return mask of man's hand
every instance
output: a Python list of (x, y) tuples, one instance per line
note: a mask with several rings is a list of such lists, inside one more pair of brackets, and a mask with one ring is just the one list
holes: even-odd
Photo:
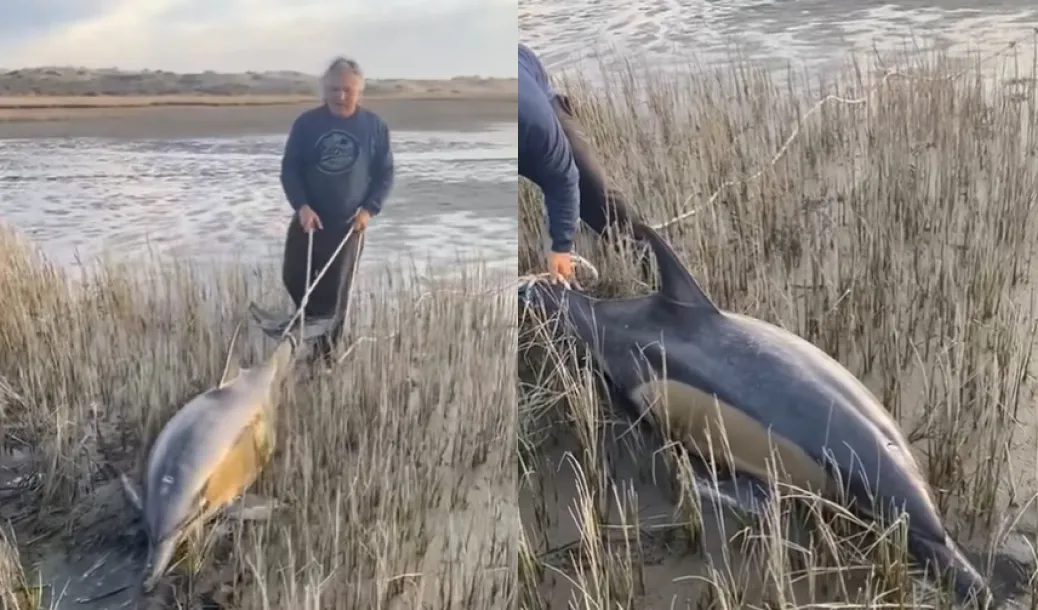
[(300, 207), (298, 212), (299, 222), (304, 232), (309, 233), (317, 229), (323, 229), (323, 226), (319, 217), (307, 204)]
[(555, 252), (553, 251), (549, 253), (548, 264), (548, 271), (554, 281), (562, 281), (569, 282), (573, 274), (573, 266), (572, 257), (569, 252)]
[(370, 212), (363, 208), (360, 208), (354, 216), (352, 223), (353, 230), (358, 233), (362, 233), (366, 228), (367, 224), (371, 217)]

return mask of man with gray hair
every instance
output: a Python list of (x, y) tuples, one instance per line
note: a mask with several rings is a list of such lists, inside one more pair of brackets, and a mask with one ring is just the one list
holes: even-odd
[[(377, 114), (360, 106), (365, 76), (356, 61), (338, 56), (321, 77), (322, 105), (306, 111), (295, 120), (288, 135), (281, 166), (281, 185), (294, 214), (287, 231), (282, 272), (283, 283), (298, 309), (308, 286), (327, 263), (345, 239), (345, 244), (311, 293), (304, 314), (309, 317), (330, 317), (334, 320), (331, 333), (318, 339), (317, 355), (328, 359), (341, 337), (351, 288), (364, 244), (364, 232), (370, 219), (379, 214), (394, 182), (394, 164), (388, 127)], [(310, 278), (306, 274), (310, 235), (313, 239)]]

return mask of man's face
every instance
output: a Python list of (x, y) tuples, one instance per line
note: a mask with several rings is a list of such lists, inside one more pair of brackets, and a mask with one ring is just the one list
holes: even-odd
[(349, 116), (354, 113), (360, 100), (363, 87), (363, 80), (358, 75), (348, 72), (343, 72), (329, 81), (325, 92), (328, 105), (332, 112), (341, 116)]

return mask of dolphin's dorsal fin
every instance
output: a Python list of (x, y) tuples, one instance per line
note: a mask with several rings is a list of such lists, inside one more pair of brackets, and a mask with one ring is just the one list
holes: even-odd
[(668, 299), (685, 306), (705, 308), (714, 311), (720, 311), (681, 262), (674, 251), (664, 238), (651, 227), (642, 222), (635, 222), (632, 227), (636, 236), (649, 242), (658, 264), (660, 277), (660, 294)]
[(239, 375), (241, 369), (239, 358), (236, 352), (236, 343), (240, 333), (244, 321), (239, 321), (235, 328), (230, 341), (223, 371), (218, 387), (223, 387), (229, 384), (233, 379)]

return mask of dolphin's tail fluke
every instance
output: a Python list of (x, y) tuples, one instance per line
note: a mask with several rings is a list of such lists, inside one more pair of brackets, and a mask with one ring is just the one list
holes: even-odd
[(978, 571), (956, 543), (948, 535), (941, 541), (909, 532), (908, 548), (910, 553), (916, 561), (923, 565), (927, 565), (927, 569), (933, 576), (951, 584), (957, 600), (961, 603), (967, 604), (966, 608), (992, 609), (996, 607), (995, 599), (986, 579)]

